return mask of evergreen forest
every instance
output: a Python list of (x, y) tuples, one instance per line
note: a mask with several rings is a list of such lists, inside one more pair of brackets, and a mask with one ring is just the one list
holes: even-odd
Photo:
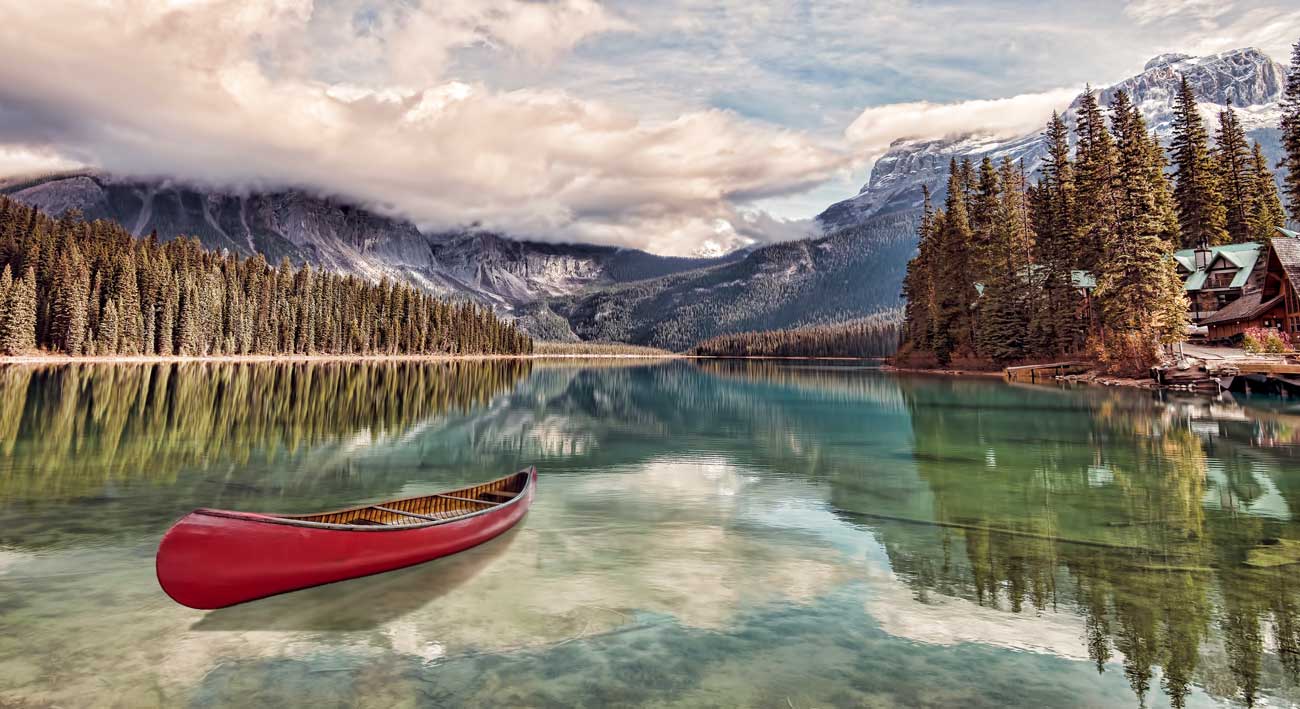
[(1180, 249), (1269, 240), (1286, 224), (1283, 195), (1294, 219), (1300, 212), (1300, 43), (1296, 44), (1286, 82), (1282, 117), (1284, 178), (1281, 191), (1258, 143), (1251, 145), (1232, 105), (1222, 108), (1213, 137), (1202, 119), (1192, 87), (1184, 78), (1178, 90), (1170, 146), (1163, 147), (1127, 94), (1120, 90), (1104, 108), (1090, 86), (1083, 94), (1071, 127), (1063, 116), (1054, 114), (1045, 130), (1047, 155), (1036, 180), (1029, 180), (1024, 166), (1007, 161), (951, 162), (943, 205), (934, 205), (928, 192), (920, 225), (918, 252), (909, 264), (903, 287), (906, 301), (900, 360), (920, 365), (995, 364), (1084, 356), (1113, 370), (1142, 371), (1160, 358), (1161, 347), (1184, 339), (1187, 321), (1186, 300), (1173, 252)]
[(840, 323), (779, 330), (740, 333), (717, 336), (696, 345), (689, 353), (698, 356), (729, 357), (842, 357), (863, 358), (888, 356), (896, 350), (899, 334), (899, 323), (896, 313), (892, 312)]
[(0, 196), (0, 354), (19, 355), (42, 351), (78, 355), (214, 356), (221, 355), (303, 355), (528, 354), (533, 341), (518, 328), (497, 318), (489, 309), (470, 303), (448, 303), (410, 286), (385, 278), (378, 283), (310, 268), (295, 269), (286, 259), (273, 267), (259, 254), (248, 259), (204, 249), (196, 239), (180, 238), (163, 243), (154, 236), (137, 240), (116, 221), (85, 221), (74, 211), (58, 219)]

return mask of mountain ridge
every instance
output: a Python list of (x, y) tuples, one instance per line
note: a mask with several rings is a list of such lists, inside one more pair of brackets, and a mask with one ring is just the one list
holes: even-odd
[[(1245, 47), (1203, 57), (1172, 53), (1158, 55), (1146, 63), (1142, 72), (1110, 86), (1096, 89), (1098, 101), (1105, 108), (1119, 89), (1124, 89), (1142, 111), (1151, 129), (1166, 140), (1172, 128), (1173, 105), (1180, 76), (1188, 76), (1209, 127), (1217, 126), (1217, 112), (1231, 102), (1250, 139), (1259, 141), (1274, 164), (1281, 154), (1279, 131), (1280, 99), (1284, 87), (1285, 67), (1255, 47)], [(968, 158), (977, 163), (986, 155), (998, 161), (1004, 156), (1023, 163), (1031, 176), (1040, 169), (1046, 148), (1041, 130), (1010, 138), (998, 138), (976, 127), (959, 135), (941, 138), (905, 138), (896, 140), (872, 168), (870, 176), (857, 195), (830, 205), (815, 218), (828, 231), (856, 224), (872, 216), (893, 211), (920, 209), (922, 185), (928, 186), (937, 199), (942, 199), (949, 160)], [(1072, 133), (1082, 95), (1076, 97), (1062, 115)]]
[(204, 245), (248, 256), (258, 252), (273, 262), (286, 258), (296, 265), (306, 264), (368, 279), (397, 278), (442, 296), (467, 298), (489, 305), (506, 314), (552, 297), (570, 295), (588, 289), (725, 263), (744, 257), (744, 251), (713, 258), (664, 257), (633, 249), (583, 244), (565, 244), (514, 239), (486, 231), (424, 232), (408, 221), (383, 215), (340, 198), (316, 196), (301, 190), (248, 191), (214, 190), (171, 179), (130, 178), (81, 170), (41, 176), (13, 178), (0, 182), (0, 192), (56, 217), (76, 208), (88, 219), (114, 219), (139, 238), (155, 232), (164, 240), (183, 235), (197, 237)]

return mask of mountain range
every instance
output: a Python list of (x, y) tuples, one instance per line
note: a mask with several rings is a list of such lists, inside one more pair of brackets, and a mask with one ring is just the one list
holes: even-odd
[[(209, 246), (374, 278), (399, 278), (445, 296), (468, 298), (490, 305), (541, 338), (625, 341), (679, 350), (721, 333), (840, 321), (899, 308), (902, 276), (915, 247), (923, 184), (941, 201), (950, 158), (1022, 160), (1031, 175), (1041, 166), (1045, 148), (1040, 132), (1009, 138), (990, 135), (975, 128), (970, 133), (938, 139), (900, 139), (876, 162), (860, 194), (826, 208), (817, 218), (826, 236), (739, 250), (714, 258), (665, 257), (631, 249), (520, 240), (478, 230), (429, 233), (404, 220), (382, 214), (339, 197), (319, 196), (303, 190), (237, 191), (206, 188), (173, 180), (120, 177), (83, 171), (0, 181), (0, 192), (57, 216), (75, 207), (89, 218), (114, 218), (140, 237), (155, 232), (163, 239), (192, 234)], [(1217, 125), (1217, 112), (1231, 101), (1252, 139), (1259, 141), (1271, 160), (1280, 156), (1279, 116), (1285, 69), (1257, 49), (1245, 48), (1206, 57), (1166, 54), (1151, 59), (1140, 74), (1098, 91), (1103, 107), (1120, 88), (1129, 92), (1155, 130), (1166, 138), (1170, 132), (1175, 89), (1182, 75), (1191, 81), (1209, 126)], [(1072, 128), (1079, 103), (1077, 98), (1064, 115)]]
[(88, 219), (113, 219), (139, 237), (156, 233), (162, 240), (182, 235), (197, 237), (208, 248), (225, 249), (248, 256), (258, 252), (274, 263), (284, 257), (294, 262), (377, 280), (385, 276), (410, 282), (438, 295), (472, 298), (509, 314), (519, 307), (588, 289), (724, 263), (743, 257), (743, 253), (709, 259), (663, 257), (632, 249), (516, 240), (482, 230), (427, 234), (410, 222), (376, 213), (342, 199), (318, 196), (298, 190), (241, 193), (208, 189), (175, 181), (126, 178), (83, 171), (0, 182), (0, 192), (55, 216), (76, 208)]
[[(1243, 48), (1205, 57), (1192, 57), (1181, 54), (1162, 54), (1148, 61), (1141, 73), (1109, 87), (1096, 89), (1099, 102), (1105, 109), (1119, 90), (1125, 90), (1142, 112), (1150, 127), (1166, 142), (1171, 133), (1175, 99), (1181, 77), (1186, 77), (1196, 94), (1203, 117), (1211, 131), (1218, 123), (1218, 113), (1229, 103), (1235, 108), (1250, 140), (1258, 141), (1273, 164), (1281, 157), (1279, 122), (1281, 115), (1280, 99), (1285, 86), (1285, 68), (1256, 48)], [(996, 161), (1006, 157), (1023, 164), (1032, 176), (1041, 168), (1047, 149), (1041, 130), (1010, 138), (993, 136), (974, 127), (971, 132), (937, 139), (898, 139), (874, 165), (868, 180), (857, 196), (831, 205), (816, 218), (826, 231), (862, 223), (877, 215), (895, 212), (917, 212), (921, 205), (923, 184), (940, 200), (944, 197), (949, 161), (967, 159), (977, 163), (987, 155)], [(1073, 134), (1081, 96), (1064, 112), (1063, 118)]]

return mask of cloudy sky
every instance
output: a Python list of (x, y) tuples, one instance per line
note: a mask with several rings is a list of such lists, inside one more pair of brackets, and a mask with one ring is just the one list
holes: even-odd
[(347, 196), (436, 229), (476, 223), (519, 236), (625, 245), (666, 253), (691, 253), (710, 240), (790, 238), (806, 233), (808, 217), (858, 190), (873, 162), (895, 138), (942, 136), (975, 122), (1011, 136), (1035, 129), (1085, 83), (1108, 84), (1138, 72), (1149, 57), (1171, 50), (1199, 55), (1253, 44), (1284, 63), (1300, 32), (1300, 6), (1282, 0), (1100, 0), (1092, 2), (881, 0), (840, 1), (666, 0), (0, 0), (0, 175), (84, 164), (124, 174), (173, 176), (239, 190), (290, 185)]

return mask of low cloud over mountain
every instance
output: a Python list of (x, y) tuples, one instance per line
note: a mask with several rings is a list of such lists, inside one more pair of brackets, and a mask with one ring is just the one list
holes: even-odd
[[(306, 41), (315, 13), (330, 11), (307, 0), (246, 3), (239, 0), (110, 0), (61, 2), (11, 4), (0, 37), (0, 138), (13, 153), (43, 153), (117, 173), (167, 176), (247, 189), (295, 185), (356, 198), (383, 212), (407, 217), (428, 228), (445, 229), (474, 224), (523, 236), (642, 247), (665, 253), (690, 253), (716, 234), (719, 219), (741, 227), (740, 204), (822, 182), (846, 163), (846, 155), (802, 134), (708, 109), (646, 119), (604, 102), (549, 88), (503, 89), (445, 78), (453, 49), (498, 45), (524, 61), (542, 62), (594, 33), (628, 31), (628, 24), (589, 0), (422, 3), (403, 12), (352, 15), (346, 41), (332, 47)], [(331, 80), (341, 62), (356, 62), (370, 81)]]

